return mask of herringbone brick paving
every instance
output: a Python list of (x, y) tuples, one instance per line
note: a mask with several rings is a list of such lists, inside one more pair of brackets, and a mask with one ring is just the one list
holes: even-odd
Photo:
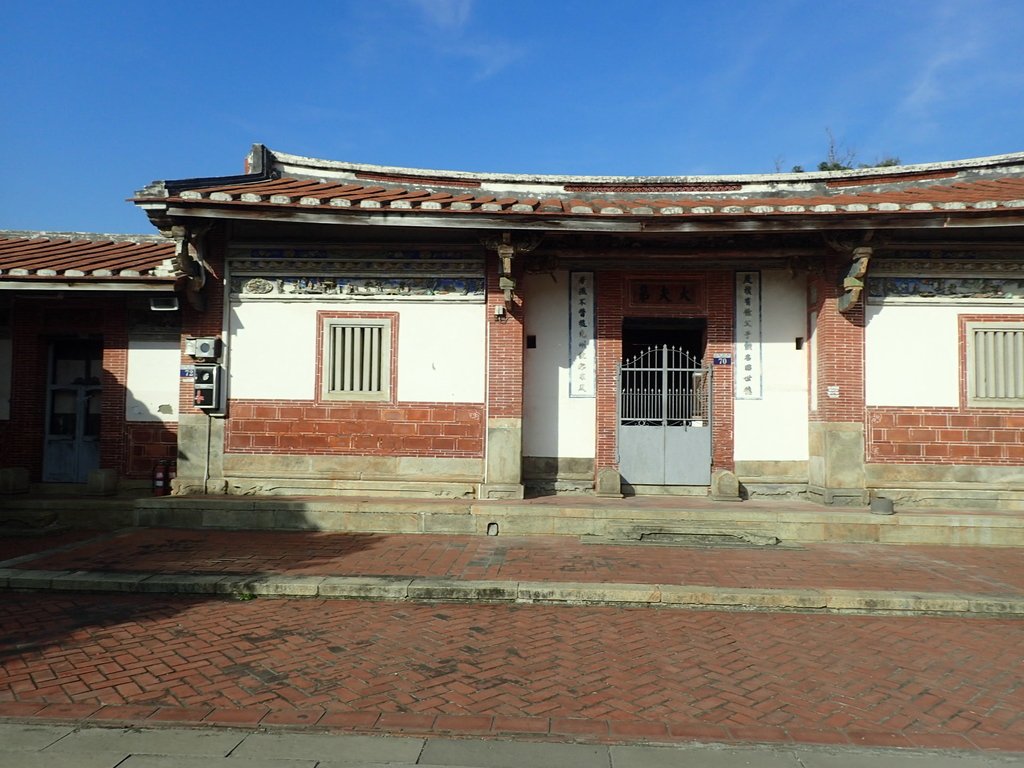
[(566, 536), (495, 537), (435, 535), (386, 535), (307, 532), (201, 531), (147, 529), (123, 532), (114, 537), (80, 545), (71, 550), (22, 562), (21, 567), (35, 569), (175, 573), (398, 576), (441, 577), (475, 580), (610, 582), (709, 585), (728, 587), (826, 587), (850, 589), (969, 593), (983, 595), (1019, 595), (1024, 593), (1024, 557), (1019, 549), (966, 547), (851, 544), (810, 544), (799, 547), (713, 548), (666, 547), (646, 545), (587, 544)]
[(8, 559), (42, 551), (48, 549), (84, 541), (93, 538), (98, 535), (99, 531), (81, 530), (70, 530), (57, 533), (51, 532), (41, 533), (37, 535), (5, 535), (0, 531), (0, 562)]
[(0, 608), (0, 716), (158, 722), (285, 725), (296, 724), (393, 731), (526, 734), (566, 739), (691, 739), (782, 741), (1024, 750), (1024, 622), (1012, 619), (776, 614), (591, 607), (366, 603), (353, 601), (257, 600), (247, 602), (126, 595), (7, 594)]

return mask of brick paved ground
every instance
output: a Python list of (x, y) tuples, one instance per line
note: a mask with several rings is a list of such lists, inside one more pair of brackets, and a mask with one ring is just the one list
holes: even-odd
[(5, 535), (0, 531), (0, 562), (20, 556), (91, 539), (99, 535), (99, 531), (81, 530), (70, 530), (57, 533), (48, 532), (35, 535)]
[(113, 538), (103, 537), (68, 551), (23, 562), (20, 567), (34, 569), (177, 573), (405, 576), (544, 581), (652, 583), (743, 587), (828, 587), (846, 589), (958, 592), (982, 595), (1019, 595), (1024, 593), (1024, 555), (1020, 549), (852, 544), (732, 549), (590, 544), (571, 537), (540, 536), (510, 537), (345, 534), (337, 533), (196, 531), (148, 529), (121, 533)]
[(1024, 622), (1019, 620), (741, 613), (616, 608), (374, 603), (308, 600), (228, 601), (137, 596), (6, 593), (0, 608), (0, 716), (156, 722), (293, 725), (425, 733), (520, 734), (556, 739), (651, 740), (710, 739), (1024, 750)]

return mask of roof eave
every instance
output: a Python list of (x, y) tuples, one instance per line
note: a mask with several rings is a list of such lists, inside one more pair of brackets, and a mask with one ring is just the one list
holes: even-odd
[(0, 277), (0, 290), (5, 291), (41, 291), (108, 292), (112, 291), (129, 292), (141, 292), (150, 293), (155, 292), (172, 293), (176, 290), (174, 280), (133, 281), (95, 281), (68, 279), (68, 280), (51, 279), (16, 278), (12, 279)]

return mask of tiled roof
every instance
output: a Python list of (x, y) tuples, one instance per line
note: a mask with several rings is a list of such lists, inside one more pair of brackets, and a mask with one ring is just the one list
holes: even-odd
[(219, 180), (210, 178), (157, 183), (140, 192), (135, 201), (149, 208), (158, 198), (161, 204), (184, 208), (199, 206), (229, 210), (286, 208), (342, 215), (377, 212), (400, 215), (527, 216), (581, 219), (635, 217), (662, 219), (709, 217), (783, 217), (795, 215), (866, 216), (885, 214), (1024, 212), (1024, 153), (960, 162), (824, 173), (683, 177), (638, 177), (510, 176), (378, 167), (309, 159), (272, 152), (256, 145), (265, 154), (258, 172)]
[(0, 282), (96, 284), (148, 283), (173, 285), (175, 277), (174, 244), (164, 237), (75, 233), (57, 233), (0, 231)]

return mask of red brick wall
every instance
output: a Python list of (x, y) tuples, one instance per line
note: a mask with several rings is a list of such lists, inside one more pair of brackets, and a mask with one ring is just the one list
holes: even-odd
[[(705, 364), (710, 364), (715, 354), (734, 352), (735, 338), (735, 273), (731, 271), (707, 273), (707, 346), (705, 354)], [(713, 470), (734, 470), (734, 372), (731, 366), (717, 366), (713, 371), (712, 436), (712, 460)]]
[(177, 453), (177, 424), (156, 422), (129, 422), (125, 424), (126, 432), (126, 477), (133, 479), (151, 478), (154, 465), (159, 461), (164, 460), (174, 464)]
[(512, 305), (506, 308), (505, 318), (499, 322), (494, 319), (494, 307), (505, 306), (504, 294), (499, 287), (498, 258), (496, 253), (488, 253), (487, 273), (487, 310), (486, 319), (488, 331), (487, 340), (487, 418), (523, 418), (523, 404), (524, 348), (525, 345), (523, 296), (514, 292)]
[(354, 403), (335, 404), (310, 401), (232, 400), (231, 417), (226, 424), (226, 450), (233, 453), (333, 454), (340, 455), (482, 457), (484, 444), (483, 406), (478, 404), (424, 403)]
[(102, 405), (100, 449), (100, 468), (116, 468), (121, 474), (125, 472), (126, 457), (125, 446), (126, 429), (125, 416), (127, 393), (127, 350), (128, 342), (126, 318), (122, 308), (120, 322), (112, 321), (105, 323), (103, 343)]
[(618, 393), (617, 368), (622, 358), (622, 331), (625, 279), (621, 272), (598, 272), (595, 276), (595, 307), (597, 327), (596, 349), (597, 353), (597, 437), (595, 471), (605, 468), (618, 469), (617, 452), (617, 411)]
[[(817, 410), (809, 412), (810, 420), (820, 422), (863, 422), (865, 417), (864, 370), (864, 322), (863, 299), (846, 313), (839, 313), (837, 302), (842, 290), (840, 284), (848, 268), (848, 260), (838, 256), (830, 258), (822, 272), (812, 276), (808, 290), (817, 293), (817, 300), (809, 303), (810, 310), (818, 312), (814, 346), (817, 357)], [(838, 398), (828, 397), (828, 386), (839, 386)]]
[(868, 461), (884, 463), (997, 465), (1014, 465), (1024, 463), (1024, 411), (983, 408), (967, 411), (956, 408), (903, 408), (869, 407), (868, 412)]
[[(184, 338), (189, 337), (222, 337), (223, 333), (224, 280), (226, 255), (226, 241), (221, 227), (214, 227), (207, 237), (205, 257), (210, 269), (203, 292), (207, 306), (201, 311), (193, 308), (187, 300), (180, 299), (182, 319), (181, 365), (192, 365), (196, 362), (192, 357), (184, 355)], [(194, 381), (190, 378), (181, 378), (180, 386), (179, 413), (184, 414), (203, 413), (194, 404)]]

